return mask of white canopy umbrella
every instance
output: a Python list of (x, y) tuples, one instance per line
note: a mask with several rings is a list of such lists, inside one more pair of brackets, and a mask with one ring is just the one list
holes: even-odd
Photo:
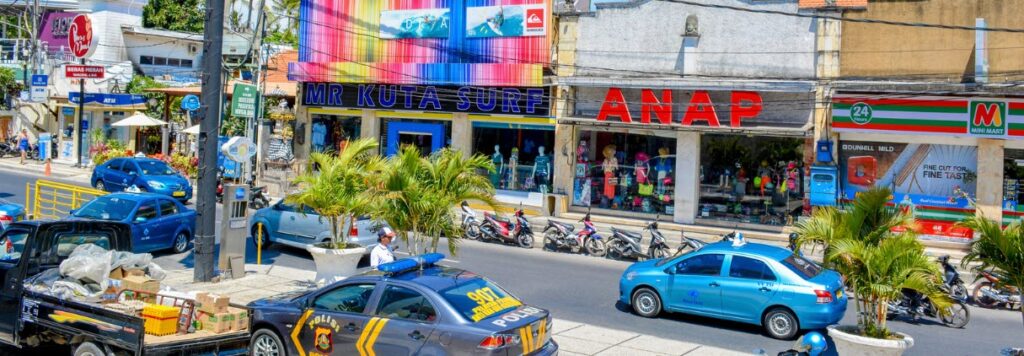
[(160, 126), (167, 125), (167, 122), (154, 118), (148, 116), (141, 112), (137, 112), (129, 117), (112, 124), (112, 126)]
[(185, 133), (191, 135), (198, 135), (200, 130), (200, 125), (194, 125), (182, 131)]

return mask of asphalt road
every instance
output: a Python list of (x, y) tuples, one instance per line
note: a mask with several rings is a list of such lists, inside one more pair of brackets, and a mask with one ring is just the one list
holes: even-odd
[[(471, 241), (461, 243), (458, 255), (450, 258), (450, 265), (485, 275), (528, 303), (551, 310), (556, 318), (708, 345), (745, 352), (762, 349), (773, 355), (790, 347), (792, 342), (775, 340), (763, 335), (759, 327), (684, 315), (664, 315), (656, 320), (636, 316), (617, 303), (618, 278), (629, 263), (589, 257)], [(1010, 346), (1024, 346), (1024, 327), (1019, 314), (1009, 310), (989, 310), (971, 306), (971, 323), (964, 329), (952, 329), (928, 320), (913, 323), (901, 320), (890, 321), (891, 329), (911, 334), (916, 344), (906, 355), (998, 355), (1001, 349)], [(263, 263), (306, 269), (314, 269), (313, 261), (304, 250), (277, 245), (267, 248), (263, 254)], [(24, 202), (24, 183), (35, 178), (29, 175), (0, 170), (0, 197)], [(193, 267), (192, 252), (181, 254), (157, 254), (157, 262), (167, 268)], [(852, 303), (842, 323), (855, 324), (854, 309)], [(255, 248), (250, 242), (247, 255), (248, 264), (256, 261)]]

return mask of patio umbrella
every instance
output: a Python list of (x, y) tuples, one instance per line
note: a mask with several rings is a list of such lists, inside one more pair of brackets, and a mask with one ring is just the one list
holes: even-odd
[(185, 133), (191, 135), (198, 135), (200, 130), (200, 125), (194, 125), (182, 131)]
[(117, 122), (112, 124), (112, 126), (162, 126), (167, 124), (167, 122), (157, 119), (148, 116), (140, 112), (136, 112), (135, 114)]

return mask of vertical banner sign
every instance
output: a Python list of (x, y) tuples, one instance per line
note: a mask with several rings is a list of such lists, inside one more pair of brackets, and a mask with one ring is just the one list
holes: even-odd
[(235, 117), (250, 118), (254, 118), (255, 114), (258, 96), (257, 88), (253, 85), (238, 83), (236, 83), (233, 90), (230, 115)]

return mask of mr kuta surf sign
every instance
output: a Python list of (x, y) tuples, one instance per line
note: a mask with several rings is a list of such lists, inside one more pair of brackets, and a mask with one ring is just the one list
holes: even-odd
[(487, 114), (498, 114), (548, 117), (550, 112), (550, 103), (547, 91), (544, 87), (499, 87), (455, 86), (321, 83), (305, 83), (302, 88), (303, 92), (303, 105), (311, 106), (442, 112), (457, 112)]

